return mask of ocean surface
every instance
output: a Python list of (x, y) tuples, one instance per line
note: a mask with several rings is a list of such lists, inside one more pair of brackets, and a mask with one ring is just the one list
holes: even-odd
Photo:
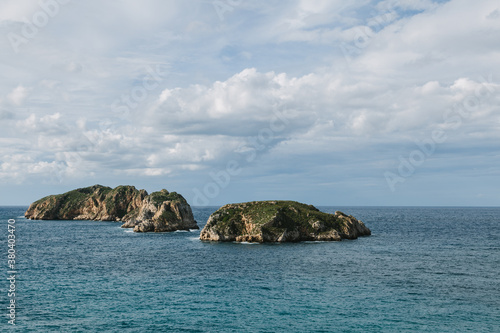
[[(500, 332), (500, 208), (372, 207), (317, 207), (326, 212), (343, 211), (360, 219), (372, 230), (372, 236), (352, 241), (268, 244), (205, 243), (198, 240), (199, 231), (152, 234), (139, 234), (120, 228), (120, 223), (84, 221), (29, 221), (22, 217), (27, 207), (0, 207), (2, 268), (1, 299), (2, 316), (1, 331), (34, 332), (347, 332)], [(9, 218), (15, 219), (16, 251), (16, 327), (8, 324), (7, 238)], [(195, 217), (201, 228), (216, 208), (193, 208)]]

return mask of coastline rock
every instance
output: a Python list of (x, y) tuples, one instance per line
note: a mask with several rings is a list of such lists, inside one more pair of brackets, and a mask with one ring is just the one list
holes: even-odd
[(166, 232), (180, 230), (199, 229), (193, 216), (191, 208), (187, 202), (182, 196), (175, 192), (169, 193), (166, 189), (158, 192), (154, 192), (144, 199), (140, 208), (132, 211), (121, 219), (125, 222), (121, 228), (134, 228), (134, 232)]
[(343, 239), (355, 239), (361, 236), (367, 236), (372, 233), (362, 222), (353, 217), (338, 211), (334, 214), (329, 214), (321, 212), (312, 205), (307, 205), (292, 201), (257, 201), (245, 203), (225, 205), (210, 216), (200, 235), (200, 239), (205, 241), (268, 242), (330, 241), (339, 241)]
[(154, 192), (150, 195), (144, 190), (138, 190), (132, 186), (119, 186), (114, 189), (99, 185), (95, 185), (90, 187), (77, 189), (63, 194), (47, 196), (31, 204), (25, 214), (26, 219), (39, 220), (78, 220), (121, 221), (125, 222), (122, 227), (134, 228), (136, 232), (153, 232), (198, 229), (196, 222), (193, 217), (191, 208), (184, 198), (175, 192), (170, 193), (166, 190)]

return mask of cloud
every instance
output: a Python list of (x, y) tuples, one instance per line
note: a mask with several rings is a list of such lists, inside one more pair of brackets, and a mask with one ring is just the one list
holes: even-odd
[[(0, 178), (6, 182), (35, 183), (43, 178), (48, 182), (84, 181), (98, 177), (126, 180), (160, 179), (193, 181), (203, 179), (212, 171), (224, 170), (228, 161), (237, 160), (246, 172), (240, 178), (251, 188), (253, 176), (264, 184), (276, 179), (276, 189), (301, 176), (301, 184), (314, 192), (314, 184), (341, 184), (346, 189), (345, 176), (360, 186), (385, 186), (382, 173), (414, 149), (415, 142), (427, 139), (436, 130), (445, 130), (449, 138), (441, 147), (449, 161), (439, 154), (441, 171), (462, 161), (475, 161), (478, 146), (494, 147), (498, 141), (500, 123), (498, 82), (500, 25), (497, 2), (488, 0), (472, 4), (465, 0), (439, 1), (362, 1), (346, 3), (341, 1), (238, 2), (221, 19), (211, 2), (149, 1), (140, 2), (126, 0), (118, 4), (93, 1), (75, 2), (60, 7), (60, 12), (15, 54), (7, 38), (1, 39), (0, 125), (5, 137), (0, 138), (2, 155)], [(40, 8), (37, 1), (4, 1), (0, 6), (0, 34), (20, 33), (24, 17), (30, 18)], [(157, 65), (164, 69), (153, 88), (144, 89), (145, 79)], [(128, 105), (126, 99), (145, 89), (145, 94)], [(488, 171), (494, 158), (488, 158), (484, 165)], [(469, 147), (464, 151), (454, 151), (459, 146)], [(117, 105), (128, 112), (117, 113)]]
[[(469, 70), (482, 71), (481, 75), (490, 74), (493, 57), (497, 51), (493, 44), (493, 40), (500, 37), (500, 21), (492, 21), (485, 18), (496, 6), (493, 1), (486, 1), (471, 8), (467, 2), (457, 0), (446, 3), (432, 11), (422, 13), (403, 20), (399, 20), (368, 39), (367, 45), (363, 45), (363, 52), (357, 64), (361, 70), (375, 71), (382, 74), (402, 72), (429, 76), (463, 72), (464, 66)], [(484, 67), (478, 60), (488, 58)]]
[(414, 10), (418, 11), (431, 10), (438, 7), (438, 5), (436, 2), (428, 0), (384, 0), (386, 1), (381, 1), (375, 6), (381, 10), (383, 9), (388, 10), (395, 9), (397, 8), (405, 10)]
[(3, 0), (0, 4), (0, 21), (22, 21), (31, 15), (39, 8), (39, 0), (26, 0), (21, 2), (14, 0)]
[(16, 106), (21, 106), (28, 95), (29, 89), (26, 88), (22, 85), (18, 85), (7, 97), (10, 102)]
[[(330, 90), (331, 84), (326, 77), (314, 75), (297, 78), (289, 78), (286, 74), (260, 73), (254, 68), (248, 68), (224, 81), (217, 81), (210, 86), (196, 85), (185, 88), (167, 89), (160, 94), (157, 106), (153, 108), (145, 119), (147, 123), (177, 133), (193, 133), (200, 134), (215, 133), (233, 136), (248, 136), (256, 133), (261, 129), (267, 126), (272, 119), (282, 113), (286, 113), (287, 121), (295, 122), (298, 127), (314, 121), (314, 110), (309, 106), (330, 96), (322, 96)], [(316, 90), (321, 84), (322, 90)]]
[(289, 77), (285, 74), (260, 73), (253, 69), (247, 69), (223, 82), (216, 82), (209, 87), (199, 85), (186, 88), (167, 89), (161, 93), (156, 107), (152, 109), (146, 118), (146, 123), (157, 128), (180, 134), (202, 134), (217, 133), (237, 137), (257, 136), (260, 130), (269, 126), (269, 122), (278, 115), (283, 115), (286, 128), (280, 133), (283, 138), (307, 132), (312, 128), (332, 122), (336, 124), (336, 131), (329, 134), (334, 136), (339, 135), (361, 136), (372, 135), (391, 135), (397, 133), (404, 133), (411, 136), (411, 131), (431, 128), (441, 122), (446, 109), (469, 98), (477, 98), (475, 94), (480, 94), (481, 112), (475, 112), (475, 117), (482, 120), (484, 126), (488, 127), (488, 117), (494, 108), (496, 101), (494, 94), (500, 87), (489, 78), (479, 77), (475, 80), (467, 78), (459, 78), (450, 84), (445, 82), (431, 81), (416, 85), (396, 87), (392, 84), (374, 76), (373, 82), (361, 81), (341, 75), (327, 74), (310, 74), (299, 78)]
[[(352, 156), (353, 141), (363, 149), (371, 145), (374, 137), (380, 143), (391, 144), (399, 141), (406, 142), (437, 129), (452, 125), (444, 118), (445, 112), (479, 93), (478, 104), (469, 111), (462, 108), (453, 112), (466, 112), (467, 118), (463, 120), (478, 133), (482, 133), (487, 137), (497, 137), (497, 128), (492, 128), (491, 121), (499, 96), (492, 93), (500, 90), (499, 84), (460, 78), (449, 86), (434, 80), (417, 87), (404, 87), (391, 91), (387, 85), (357, 84), (349, 79), (316, 74), (298, 78), (290, 78), (283, 74), (260, 73), (253, 69), (248, 69), (222, 82), (216, 82), (210, 87), (196, 86), (166, 90), (160, 93), (158, 103), (140, 122), (122, 127), (107, 127), (104, 123), (91, 128), (83, 119), (71, 125), (60, 113), (39, 117), (33, 114), (18, 123), (19, 130), (36, 135), (36, 144), (32, 147), (31, 160), (40, 164), (36, 169), (28, 168), (26, 174), (34, 174), (34, 170), (56, 171), (68, 177), (79, 177), (85, 174), (91, 175), (97, 170), (109, 170), (127, 175), (154, 177), (203, 170), (207, 168), (222, 168), (231, 159), (243, 160), (254, 153), (277, 156), (286, 160), (287, 156), (308, 155), (318, 159), (338, 152)], [(466, 140), (471, 131), (456, 133)], [(302, 163), (295, 163), (294, 168), (299, 169)]]

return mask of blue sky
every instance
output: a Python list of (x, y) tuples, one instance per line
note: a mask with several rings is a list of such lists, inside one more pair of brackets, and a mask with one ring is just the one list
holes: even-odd
[(26, 205), (43, 196), (95, 184), (114, 186), (127, 183), (151, 191), (163, 188), (183, 194), (192, 205), (212, 205), (266, 199), (290, 199), (317, 205), (500, 205), (500, 161), (500, 6), (497, 1), (431, 0), (342, 1), (330, 0), (260, 1), (235, 0), (205, 1), (132, 1), (4, 0), (0, 5), (0, 205)]

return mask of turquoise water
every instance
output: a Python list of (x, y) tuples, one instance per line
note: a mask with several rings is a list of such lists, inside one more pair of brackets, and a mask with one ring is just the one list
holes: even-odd
[[(120, 228), (120, 223), (83, 221), (29, 221), (21, 218), (26, 207), (0, 207), (3, 268), (2, 272), (1, 307), (4, 312), (0, 329), (7, 330), (7, 218), (16, 218), (17, 256), (16, 331), (25, 332), (285, 332), (500, 332), (500, 208), (428, 208), (318, 207), (330, 213), (338, 209), (362, 219), (372, 231), (372, 236), (352, 241), (326, 243), (312, 242), (289, 244), (225, 244), (205, 243), (198, 241), (199, 231), (155, 234), (136, 234)], [(216, 207), (192, 209), (201, 228)]]

